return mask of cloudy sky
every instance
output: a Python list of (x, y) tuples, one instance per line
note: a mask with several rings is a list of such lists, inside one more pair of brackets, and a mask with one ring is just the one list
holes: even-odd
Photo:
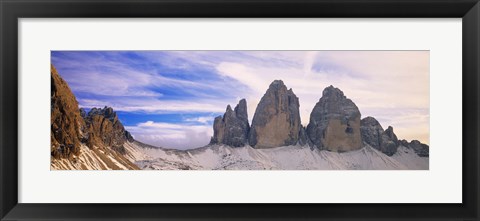
[(371, 116), (375, 117), (385, 129), (391, 124), (398, 137), (409, 140), (416, 139), (429, 144), (429, 51), (423, 51), (51, 51), (52, 61), (59, 73), (69, 84), (81, 107), (86, 108), (110, 106), (116, 110), (121, 121), (137, 140), (153, 145), (172, 148), (185, 149), (207, 145), (213, 133), (212, 125), (214, 117), (223, 114), (227, 105), (235, 106), (241, 98), (246, 98), (249, 117), (251, 123), (256, 106), (271, 82), (276, 79), (281, 79), (299, 98), (302, 124), (306, 126), (309, 121), (309, 115), (321, 95), (324, 88), (330, 85), (340, 88), (359, 107), (362, 117)]

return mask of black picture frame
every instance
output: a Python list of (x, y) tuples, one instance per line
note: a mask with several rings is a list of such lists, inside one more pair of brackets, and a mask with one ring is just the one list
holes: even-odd
[[(0, 65), (1, 69), (0, 80), (0, 151), (1, 155), (0, 172), (0, 210), (1, 220), (96, 220), (100, 219), (123, 220), (271, 220), (372, 220), (479, 220), (479, 214), (479, 121), (479, 101), (480, 5), (477, 0), (256, 0), (141, 0), (96, 1), (90, 0), (0, 0), (1, 37), (0, 41), (1, 53)], [(462, 76), (463, 168), (463, 203), (459, 204), (30, 204), (18, 203), (18, 74), (18, 18), (53, 18), (69, 18), (84, 17), (88, 18), (181, 17), (203, 17), (222, 18), (231, 17), (288, 18), (299, 17), (398, 18), (436, 18), (453, 17), (462, 18), (463, 70)]]

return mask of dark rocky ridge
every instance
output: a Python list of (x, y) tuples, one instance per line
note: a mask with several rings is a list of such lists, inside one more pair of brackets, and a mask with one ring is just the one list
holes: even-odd
[(287, 88), (282, 80), (275, 80), (270, 85), (268, 89), (261, 99), (257, 107), (253, 118), (248, 140), (251, 146), (257, 148), (268, 148), (291, 145), (296, 145), (301, 139), (305, 140), (305, 137), (300, 137), (302, 128), (300, 119), (299, 108), (299, 98), (293, 93), (292, 89), (287, 90)]
[[(116, 112), (110, 107), (105, 106), (103, 109), (99, 108), (92, 108), (86, 115), (82, 114), (87, 127), (87, 136), (85, 140), (87, 145), (91, 148), (95, 146), (100, 147), (110, 147), (120, 153), (125, 154), (125, 149), (123, 146), (124, 143), (128, 141), (132, 142), (133, 138), (129, 132), (125, 130), (123, 125), (118, 119)], [(82, 109), (80, 109), (82, 113), (86, 112)]]
[(368, 144), (374, 148), (379, 150), (389, 156), (391, 156), (397, 152), (398, 144), (399, 146), (398, 140), (396, 136), (393, 131), (393, 129), (390, 125), (387, 130), (384, 130), (380, 124), (375, 118), (371, 117), (367, 117), (361, 120), (361, 132), (363, 141)]
[(395, 154), (400, 146), (404, 146), (408, 148), (413, 149), (415, 153), (421, 157), (429, 157), (429, 146), (420, 142), (416, 140), (409, 142), (405, 140), (398, 140), (398, 139), (393, 130), (393, 127), (390, 126), (384, 131), (381, 125), (375, 118), (371, 117), (367, 117), (361, 120), (361, 128), (362, 138), (365, 143), (384, 153), (389, 156), (391, 156)]
[(410, 142), (407, 141), (403, 139), (399, 141), (400, 145), (404, 146), (408, 148), (413, 149), (416, 154), (421, 157), (429, 157), (429, 146), (425, 144), (424, 144), (417, 140), (413, 140)]
[(237, 147), (245, 146), (248, 142), (248, 135), (250, 128), (248, 120), (248, 116), (247, 109), (246, 100), (242, 98), (236, 106), (234, 110), (232, 110), (230, 105), (227, 106), (225, 114), (223, 116), (219, 116), (215, 118), (213, 127), (214, 129), (214, 135), (211, 140), (210, 144), (225, 144), (230, 146)]
[(310, 121), (306, 130), (308, 136), (315, 147), (322, 149), (341, 152), (354, 150), (362, 148), (362, 139), (360, 131), (360, 121), (361, 115), (359, 109), (351, 100), (347, 98), (341, 90), (330, 85), (329, 87), (325, 88), (319, 101), (314, 107), (310, 116)]

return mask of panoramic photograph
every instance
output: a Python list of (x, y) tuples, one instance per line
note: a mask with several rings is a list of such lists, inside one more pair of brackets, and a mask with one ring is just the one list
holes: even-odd
[(193, 51), (51, 51), (51, 170), (429, 170), (429, 76), (430, 51)]

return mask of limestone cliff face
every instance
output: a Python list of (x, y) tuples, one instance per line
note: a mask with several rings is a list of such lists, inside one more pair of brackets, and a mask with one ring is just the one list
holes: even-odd
[(386, 154), (386, 155), (391, 156), (397, 152), (398, 147), (399, 143), (397, 137), (393, 131), (393, 129), (390, 125), (385, 131), (380, 124), (375, 118), (371, 117), (367, 117), (361, 120), (361, 131), (363, 142), (364, 142)]
[(70, 158), (74, 155), (78, 155), (80, 150), (81, 140), (83, 136), (82, 130), (86, 127), (78, 109), (78, 103), (75, 97), (71, 91), (67, 83), (61, 78), (53, 65), (51, 65), (51, 155), (55, 158)]
[[(133, 138), (118, 119), (117, 115), (110, 106), (102, 109), (96, 108), (91, 109), (88, 115), (83, 109), (79, 109), (77, 100), (67, 84), (58, 73), (53, 65), (51, 67), (51, 158), (52, 168), (60, 168), (67, 163), (75, 169), (87, 169), (85, 166), (80, 164), (78, 159), (83, 159), (82, 153), (90, 152), (92, 155), (89, 159), (94, 165), (102, 165), (101, 169), (119, 169), (123, 168), (132, 169), (138, 169), (138, 167), (127, 159), (127, 152), (124, 146), (125, 142), (134, 142)], [(123, 166), (116, 165), (113, 161), (120, 162)], [(107, 155), (115, 158), (112, 161)], [(102, 151), (97, 150), (102, 148)]]
[(362, 148), (362, 139), (360, 131), (360, 121), (361, 115), (359, 110), (355, 104), (349, 99), (344, 94), (340, 89), (330, 86), (325, 88), (319, 101), (315, 106), (310, 116), (310, 120), (306, 132), (315, 147), (322, 149), (341, 152), (354, 150)]
[(129, 139), (131, 143), (133, 139), (130, 134), (125, 130), (123, 125), (118, 119), (116, 112), (115, 113), (111, 107), (104, 107), (103, 109), (99, 108), (92, 108), (84, 117), (86, 124), (88, 137), (87, 135), (86, 141), (87, 145), (91, 148), (98, 147), (109, 147), (123, 154), (125, 153), (125, 149), (122, 145)]
[(306, 128), (302, 126), (299, 111), (299, 100), (292, 90), (287, 88), (282, 80), (275, 80), (270, 85), (268, 89), (261, 99), (255, 111), (251, 127), (249, 127), (247, 113), (246, 102), (243, 98), (233, 111), (228, 105), (224, 115), (215, 118), (213, 127), (214, 131), (210, 144), (223, 144), (235, 147), (240, 147), (248, 144), (255, 148), (271, 148), (298, 144), (322, 150), (341, 152), (356, 150), (363, 148), (367, 144), (389, 156), (395, 155), (400, 145), (414, 150), (419, 156), (428, 157), (430, 147), (415, 140), (411, 142), (403, 140), (399, 141), (391, 125), (385, 131), (378, 121), (372, 117), (361, 118), (361, 114), (355, 103), (346, 97), (340, 89), (330, 86), (324, 89), (321, 97), (311, 112), (310, 121)]
[(275, 80), (270, 85), (268, 89), (260, 101), (254, 115), (249, 135), (249, 143), (252, 147), (259, 148), (268, 148), (291, 145), (297, 144), (299, 140), (301, 128), (301, 124), (299, 112), (299, 99), (293, 92), (291, 88), (289, 91), (281, 80)]
[(214, 135), (211, 140), (210, 144), (224, 144), (235, 147), (240, 147), (245, 146), (248, 142), (248, 135), (250, 128), (248, 121), (247, 107), (245, 99), (241, 99), (233, 111), (229, 104), (223, 117), (219, 116), (215, 118), (213, 127), (214, 129)]

